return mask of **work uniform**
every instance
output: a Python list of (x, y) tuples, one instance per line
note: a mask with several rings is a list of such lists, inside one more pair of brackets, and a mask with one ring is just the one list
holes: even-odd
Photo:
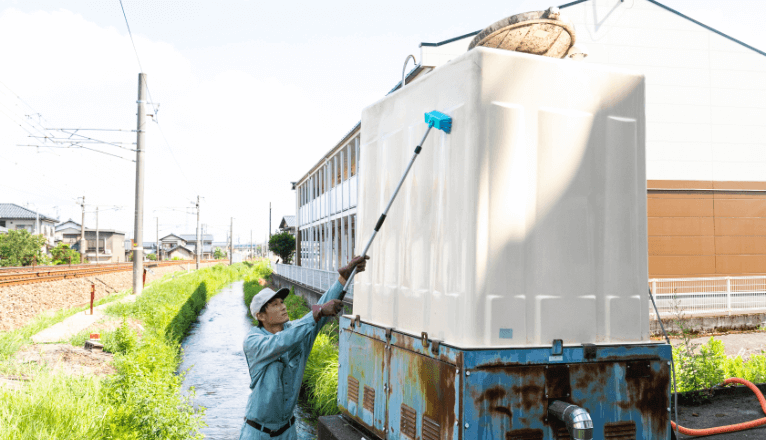
[[(251, 381), (250, 387), (252, 391), (247, 404), (245, 417), (271, 431), (276, 431), (290, 422), (296, 405), (307, 360), (316, 337), (322, 327), (330, 318), (324, 317), (315, 322), (312, 312), (310, 312), (301, 318), (284, 324), (284, 329), (280, 332), (273, 334), (261, 327), (253, 327), (244, 340), (244, 351), (247, 359)], [(274, 437), (244, 422), (240, 435), (240, 440), (269, 439), (297, 439), (295, 423), (279, 435)], [(323, 304), (334, 299), (339, 299), (343, 285), (337, 281), (319, 300), (317, 304)]]

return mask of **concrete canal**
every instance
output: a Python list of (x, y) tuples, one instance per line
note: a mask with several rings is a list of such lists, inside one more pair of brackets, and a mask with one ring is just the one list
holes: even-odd
[[(206, 427), (201, 431), (208, 439), (237, 439), (242, 425), (245, 407), (250, 393), (249, 384), (250, 380), (246, 361), (242, 348), (243, 339), (251, 326), (243, 300), (243, 282), (237, 282), (224, 289), (209, 302), (190, 329), (190, 333), (182, 344), (183, 349), (182, 362), (179, 371), (189, 370), (184, 379), (184, 393), (192, 386), (196, 390), (195, 407), (206, 407)], [(305, 440), (316, 438), (315, 427), (307, 422), (304, 414), (299, 407), (296, 411), (298, 439)]]

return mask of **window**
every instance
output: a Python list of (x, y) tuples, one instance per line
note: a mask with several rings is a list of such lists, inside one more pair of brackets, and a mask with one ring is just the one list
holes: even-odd
[(354, 141), (349, 144), (349, 152), (350, 172), (350, 176), (356, 175), (356, 145), (358, 141), (357, 137)]
[(343, 179), (344, 181), (348, 179), (349, 177), (348, 171), (348, 167), (349, 159), (348, 161), (349, 153), (348, 155), (349, 149), (349, 145), (347, 144), (343, 149), (342, 157), (343, 165)]
[(6, 221), (2, 220), (0, 220), (0, 227), (6, 227)]

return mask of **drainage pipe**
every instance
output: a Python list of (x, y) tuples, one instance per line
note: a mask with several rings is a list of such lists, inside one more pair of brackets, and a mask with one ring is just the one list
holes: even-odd
[(548, 407), (548, 413), (565, 423), (571, 439), (574, 440), (593, 440), (593, 422), (587, 410), (575, 405), (556, 400), (550, 403)]

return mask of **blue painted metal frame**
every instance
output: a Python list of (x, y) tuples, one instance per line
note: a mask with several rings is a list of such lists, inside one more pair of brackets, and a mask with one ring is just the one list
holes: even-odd
[[(546, 417), (548, 400), (559, 399), (582, 406), (590, 412), (595, 427), (594, 438), (601, 438), (608, 429), (611, 433), (634, 429), (637, 440), (670, 440), (669, 412), (670, 400), (669, 363), (672, 351), (669, 345), (660, 343), (591, 346), (589, 350), (582, 346), (565, 346), (561, 355), (552, 355), (552, 347), (532, 347), (477, 349), (455, 347), (429, 338), (369, 324), (345, 316), (340, 319), (341, 334), (338, 390), (339, 406), (344, 414), (382, 438), (410, 440), (401, 430), (409, 426), (401, 421), (404, 404), (416, 414), (415, 438), (426, 440), (425, 421), (441, 430), (439, 439), (498, 439), (515, 438), (552, 440), (563, 425)], [(375, 390), (374, 414), (366, 414), (363, 408), (363, 386)], [(349, 375), (359, 380), (359, 394), (356, 402), (347, 401)]]

